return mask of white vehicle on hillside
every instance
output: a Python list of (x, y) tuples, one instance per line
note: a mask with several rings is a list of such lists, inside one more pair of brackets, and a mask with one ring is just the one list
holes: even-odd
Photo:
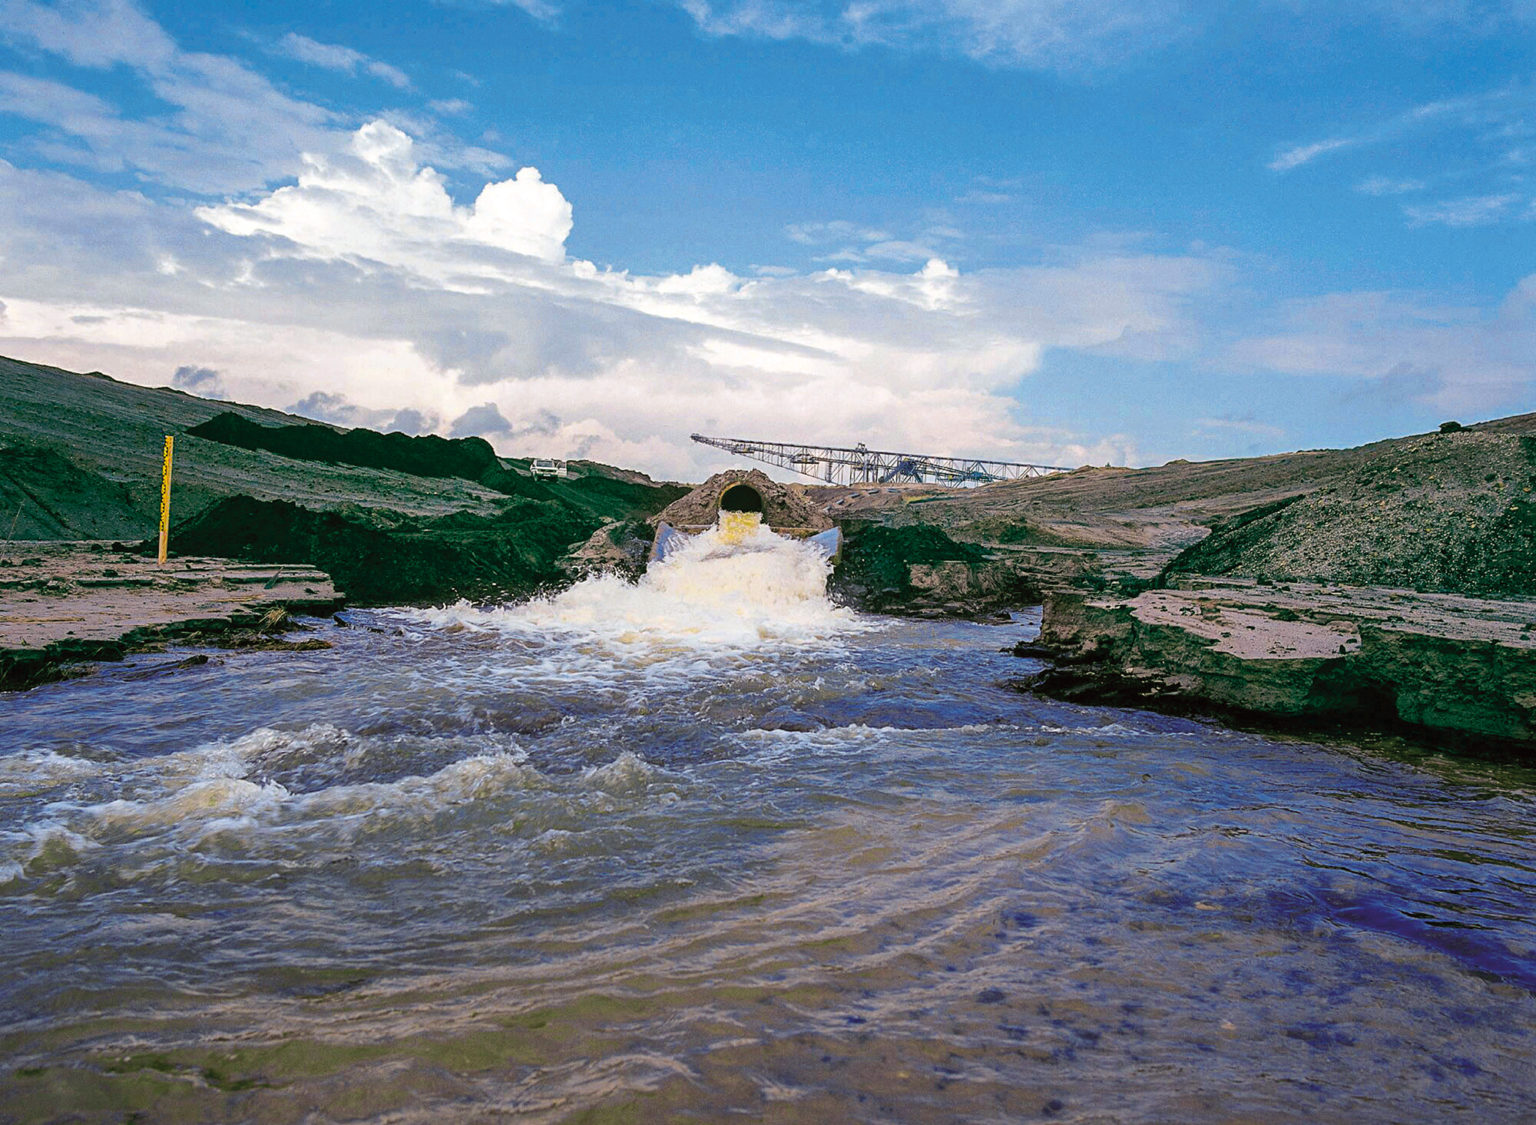
[(568, 466), (566, 461), (546, 458), (536, 458), (531, 463), (530, 469), (533, 476), (540, 479), (562, 479), (568, 477)]

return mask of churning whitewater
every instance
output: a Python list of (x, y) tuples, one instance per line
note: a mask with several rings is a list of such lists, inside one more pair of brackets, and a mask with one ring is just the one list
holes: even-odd
[(716, 656), (723, 651), (824, 643), (864, 627), (855, 613), (832, 605), (824, 593), (831, 564), (824, 553), (804, 543), (779, 536), (752, 517), (750, 524), (733, 528), (727, 521), (733, 513), (722, 513), (722, 525), (700, 533), (651, 567), (635, 584), (609, 574), (592, 577), (555, 596), (493, 611), (477, 611), (465, 604), (421, 614), (417, 619), (441, 628), (464, 627), (499, 629), (510, 635), (563, 638), (613, 658), (644, 661), (690, 649)]
[(1418, 1115), (1515, 1120), (1533, 1103), (1536, 788), (1530, 771), (1374, 749), (1261, 738), (1194, 721), (1044, 701), (1007, 684), (1033, 665), (999, 651), (1032, 634), (1032, 615), (1002, 627), (875, 618), (830, 603), (822, 554), (758, 527), (699, 534), (633, 584), (603, 576), (526, 605), (362, 612), (313, 626), (334, 648), (307, 653), (227, 653), (183, 669), (184, 651), (153, 655), (8, 699), (0, 755), (0, 911), (10, 970), (0, 984), (3, 1116), (170, 1119), (278, 1121), (724, 1117), (831, 1120), (1395, 1121)]

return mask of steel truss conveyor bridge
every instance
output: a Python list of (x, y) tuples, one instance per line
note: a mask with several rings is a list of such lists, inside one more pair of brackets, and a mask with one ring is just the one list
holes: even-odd
[(693, 441), (801, 473), (832, 485), (871, 483), (930, 483), (954, 486), (972, 486), (996, 481), (1036, 477), (1070, 470), (1060, 467), (1001, 461), (945, 457), (867, 449), (862, 443), (852, 447), (832, 447), (691, 435)]

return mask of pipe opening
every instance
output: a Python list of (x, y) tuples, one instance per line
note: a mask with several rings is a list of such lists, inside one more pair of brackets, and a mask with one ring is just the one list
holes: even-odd
[(763, 499), (756, 489), (744, 484), (732, 484), (721, 495), (718, 507), (721, 512), (747, 512), (763, 514)]

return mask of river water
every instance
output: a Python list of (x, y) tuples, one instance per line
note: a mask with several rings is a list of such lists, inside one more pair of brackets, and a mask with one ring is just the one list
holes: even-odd
[(1252, 1122), (1536, 1119), (1536, 774), (1388, 749), (1263, 738), (1206, 723), (1052, 702), (1005, 686), (1037, 665), (998, 651), (1033, 632), (1027, 613), (1009, 627), (864, 617), (826, 603), (816, 555), (764, 535), (728, 549), (702, 538), (635, 587), (607, 578), (523, 607), (349, 612), (350, 627), (316, 623), (329, 651), (218, 654), (199, 667), (172, 668), (187, 652), (159, 653), (0, 701), (0, 1121), (626, 1120)]

